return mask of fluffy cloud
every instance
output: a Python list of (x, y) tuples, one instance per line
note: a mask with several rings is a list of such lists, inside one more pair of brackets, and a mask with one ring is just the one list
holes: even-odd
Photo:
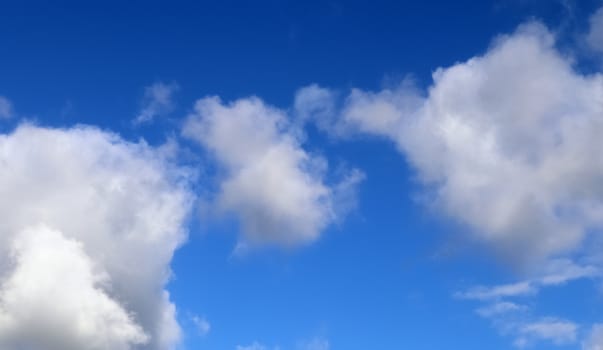
[(603, 52), (603, 6), (591, 16), (590, 21), (590, 28), (589, 32), (587, 36), (587, 41), (591, 48), (596, 51)]
[(14, 113), (13, 108), (11, 101), (6, 98), (2, 96), (0, 96), (0, 119), (7, 119), (12, 117)]
[(169, 264), (174, 250), (186, 239), (182, 224), (190, 208), (191, 196), (187, 189), (187, 172), (173, 166), (154, 149), (142, 143), (128, 143), (116, 136), (94, 128), (48, 129), (24, 124), (11, 134), (0, 135), (0, 211), (7, 213), (0, 223), (0, 348), (9, 350), (39, 348), (52, 350), (83, 349), (141, 349), (158, 350), (173, 349), (178, 341), (180, 330), (175, 318), (175, 308), (163, 287), (170, 276)]
[[(498, 37), (486, 53), (434, 72), (432, 85), (425, 91), (418, 90), (410, 81), (403, 81), (398, 87), (374, 92), (354, 89), (343, 99), (337, 99), (337, 94), (325, 88), (311, 86), (298, 91), (297, 100), (301, 106), (305, 100), (308, 108), (297, 107), (301, 120), (313, 120), (323, 129), (338, 137), (366, 134), (390, 140), (407, 159), (425, 186), (425, 197), (446, 216), (465, 225), (471, 237), (485, 243), (506, 260), (520, 267), (527, 278), (520, 282), (490, 287), (477, 286), (455, 295), (462, 298), (485, 301), (490, 304), (477, 309), (478, 314), (489, 319), (505, 334), (515, 334), (517, 347), (541, 340), (547, 340), (557, 345), (576, 342), (577, 327), (574, 323), (554, 318), (533, 319), (522, 312), (527, 308), (505, 299), (535, 295), (542, 288), (564, 284), (575, 279), (600, 277), (598, 262), (601, 258), (589, 257), (590, 266), (576, 263), (574, 257), (591, 253), (582, 246), (587, 239), (597, 240), (603, 226), (603, 194), (600, 184), (603, 179), (603, 158), (600, 151), (600, 136), (603, 132), (603, 76), (599, 73), (585, 74), (574, 69), (573, 60), (556, 49), (554, 36), (540, 23), (530, 23), (520, 27), (514, 34)], [(588, 39), (596, 50), (603, 41), (603, 10), (599, 10), (591, 19), (591, 29)]]
[(178, 86), (175, 83), (169, 84), (158, 82), (145, 88), (141, 109), (139, 113), (134, 120), (134, 124), (138, 124), (150, 122), (157, 117), (171, 112), (174, 108), (173, 95), (178, 90)]
[(0, 297), (0, 344), (9, 349), (32, 348), (77, 349), (128, 349), (134, 344), (143, 344), (148, 342), (148, 336), (119, 303), (107, 295), (102, 286), (109, 281), (107, 274), (94, 270), (93, 262), (84, 252), (79, 242), (65, 238), (61, 233), (42, 226), (38, 226), (25, 229), (17, 235), (10, 252), (15, 261), (15, 268), (3, 282)]
[(603, 124), (603, 78), (600, 74), (584, 75), (574, 70), (571, 61), (555, 49), (553, 35), (540, 24), (532, 23), (523, 26), (512, 35), (499, 37), (484, 55), (435, 71), (432, 85), (426, 93), (418, 91), (405, 82), (399, 88), (370, 92), (355, 89), (345, 100), (334, 128), (352, 130), (391, 139), (414, 167), (437, 206), (449, 216), (466, 224), (475, 237), (490, 244), (514, 262), (521, 264), (572, 251), (580, 246), (588, 232), (599, 231), (603, 223), (603, 193), (599, 185), (603, 179), (603, 159), (598, 151)]
[(304, 150), (284, 111), (267, 105), (257, 98), (246, 98), (225, 105), (218, 97), (207, 97), (196, 102), (195, 113), (187, 118), (183, 130), (185, 136), (196, 141), (210, 151), (223, 172), (216, 204), (220, 211), (237, 215), (241, 220), (246, 242), (254, 244), (270, 243), (288, 246), (310, 242), (316, 239), (327, 226), (343, 214), (353, 201), (355, 185), (364, 177), (359, 171), (352, 171), (338, 184), (329, 185), (325, 179), (327, 164), (325, 160)]

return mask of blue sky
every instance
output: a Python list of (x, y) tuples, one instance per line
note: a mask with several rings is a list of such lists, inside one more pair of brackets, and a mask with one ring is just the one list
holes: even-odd
[(599, 134), (603, 131), (603, 4), (601, 0), (429, 1), (369, 1), (76, 2), (6, 1), (0, 12), (0, 221), (0, 345), (4, 349), (213, 349), (217, 350), (492, 349), (603, 349), (602, 293), (603, 163)]

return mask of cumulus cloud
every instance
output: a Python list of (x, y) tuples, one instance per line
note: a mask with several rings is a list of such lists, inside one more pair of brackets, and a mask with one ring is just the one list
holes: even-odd
[(603, 6), (591, 16), (589, 23), (590, 23), (590, 27), (589, 31), (587, 35), (587, 41), (591, 48), (596, 51), (603, 52)]
[(449, 216), (467, 225), (475, 238), (488, 243), (515, 263), (522, 264), (573, 251), (580, 246), (588, 232), (598, 232), (603, 224), (603, 193), (598, 185), (603, 179), (603, 159), (598, 151), (599, 137), (603, 130), (603, 78), (600, 74), (584, 75), (573, 69), (571, 60), (556, 50), (553, 35), (538, 22), (521, 26), (514, 34), (499, 37), (485, 54), (447, 68), (436, 69), (432, 85), (425, 94), (403, 82), (399, 88), (372, 92), (355, 89), (347, 97), (337, 119), (338, 127), (391, 139), (406, 156), (429, 191), (434, 204)]
[(134, 120), (134, 124), (139, 124), (151, 122), (155, 118), (172, 112), (174, 108), (173, 96), (178, 89), (178, 85), (174, 83), (168, 84), (161, 82), (158, 82), (146, 87), (141, 104), (141, 110)]
[(108, 276), (101, 271), (94, 271), (94, 266), (91, 260), (84, 252), (79, 242), (65, 238), (59, 231), (55, 231), (43, 226), (34, 226), (19, 233), (11, 248), (10, 254), (14, 258), (15, 268), (3, 282), (0, 297), (0, 344), (9, 349), (30, 348), (74, 349), (129, 349), (132, 345), (148, 343), (148, 336), (119, 303), (107, 295), (101, 286), (109, 282)]
[(216, 201), (216, 205), (221, 212), (237, 214), (242, 224), (246, 243), (258, 244), (269, 243), (290, 246), (314, 241), (327, 226), (343, 215), (353, 201), (354, 188), (364, 177), (359, 171), (353, 170), (338, 184), (330, 184), (325, 180), (328, 167), (326, 160), (303, 149), (298, 134), (291, 126), (287, 115), (284, 111), (267, 105), (255, 97), (242, 99), (226, 104), (217, 97), (206, 97), (196, 103), (195, 112), (188, 117), (183, 128), (183, 135), (197, 142), (209, 150), (223, 172)]
[(163, 350), (175, 348), (180, 336), (180, 329), (175, 318), (176, 310), (163, 287), (170, 277), (169, 264), (174, 251), (186, 238), (182, 225), (188, 213), (192, 197), (187, 188), (189, 173), (173, 165), (156, 150), (143, 143), (129, 143), (112, 134), (89, 127), (53, 129), (24, 125), (9, 134), (0, 135), (0, 211), (7, 213), (0, 222), (0, 348), (9, 350), (39, 348), (52, 350), (85, 349), (136, 349)]
[(6, 98), (2, 96), (0, 96), (0, 119), (7, 119), (11, 118), (14, 114), (13, 106), (12, 105), (11, 101)]
[[(577, 326), (571, 322), (552, 318), (528, 319), (518, 316), (524, 307), (505, 299), (535, 295), (543, 288), (562, 285), (576, 279), (600, 277), (600, 266), (579, 264), (573, 259), (584, 253), (583, 244), (590, 239), (596, 240), (603, 227), (603, 194), (600, 184), (603, 179), (603, 158), (600, 151), (600, 136), (603, 132), (603, 77), (600, 73), (586, 74), (574, 69), (573, 60), (556, 49), (554, 35), (540, 23), (534, 22), (520, 26), (513, 34), (498, 37), (485, 53), (449, 67), (435, 70), (432, 85), (424, 92), (406, 80), (396, 87), (374, 92), (354, 89), (343, 98), (326, 88), (311, 86), (298, 91), (297, 102), (308, 101), (309, 108), (297, 108), (305, 120), (313, 120), (334, 136), (345, 137), (362, 134), (390, 140), (414, 168), (418, 179), (424, 184), (424, 198), (446, 216), (465, 225), (469, 236), (488, 245), (527, 276), (523, 281), (495, 286), (477, 286), (455, 294), (456, 297), (483, 301), (490, 303), (478, 309), (478, 314), (494, 319), (499, 328), (517, 335), (516, 346), (539, 340), (550, 340), (554, 345), (575, 342)], [(591, 29), (588, 39), (596, 50), (603, 42), (603, 9), (591, 17)], [(590, 262), (601, 261), (591, 257)]]

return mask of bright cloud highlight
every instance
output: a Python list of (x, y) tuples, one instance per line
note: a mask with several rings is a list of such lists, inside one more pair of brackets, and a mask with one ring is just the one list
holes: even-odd
[(175, 309), (164, 287), (170, 276), (170, 261), (175, 249), (187, 238), (183, 226), (193, 198), (187, 189), (188, 173), (168, 161), (155, 149), (143, 143), (130, 143), (113, 134), (91, 127), (78, 127), (67, 129), (54, 129), (23, 125), (10, 134), (0, 136), (0, 209), (5, 215), (0, 223), (0, 348), (8, 349), (42, 348), (51, 350), (86, 349), (138, 349), (161, 350), (174, 349), (180, 338), (180, 329), (176, 321)]
[(195, 112), (187, 118), (182, 133), (206, 148), (212, 154), (224, 173), (220, 183), (216, 201), (217, 208), (223, 212), (236, 214), (241, 220), (246, 243), (257, 244), (271, 243), (286, 246), (308, 243), (316, 240), (324, 229), (351, 208), (355, 199), (354, 188), (364, 177), (359, 170), (350, 171), (339, 184), (329, 185), (324, 178), (328, 168), (326, 160), (304, 150), (284, 111), (267, 105), (258, 98), (247, 98), (224, 104), (218, 97), (206, 97), (196, 103)]

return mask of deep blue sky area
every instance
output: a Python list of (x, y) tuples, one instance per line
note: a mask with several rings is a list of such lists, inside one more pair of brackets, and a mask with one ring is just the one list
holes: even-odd
[[(113, 127), (115, 119), (126, 118), (137, 111), (136, 99), (141, 96), (141, 88), (156, 80), (176, 82), (182, 87), (179, 102), (188, 107), (194, 99), (209, 94), (218, 94), (226, 100), (255, 94), (276, 105), (289, 106), (293, 92), (301, 86), (314, 83), (345, 89), (352, 87), (375, 89), (387, 82), (411, 74), (423, 85), (428, 85), (432, 71), (437, 67), (450, 65), (486, 50), (495, 34), (512, 32), (519, 23), (536, 18), (556, 27), (567, 20), (567, 13), (561, 1), (511, 0), (507, 1), (373, 1), (369, 2), (277, 1), (242, 2), (238, 1), (163, 2), (158, 1), (104, 2), (84, 2), (5, 1), (0, 16), (0, 41), (2, 49), (2, 87), (24, 114), (58, 120), (76, 116), (80, 122), (89, 122)], [(597, 1), (581, 1), (575, 3), (575, 13), (591, 13)]]
[[(588, 29), (588, 17), (603, 4), (599, 0), (315, 1), (7, 1), (0, 3), (0, 94), (11, 101), (17, 118), (1, 122), (0, 131), (7, 132), (26, 119), (42, 126), (63, 127), (90, 123), (134, 141), (144, 139), (156, 146), (173, 137), (193, 154), (183, 161), (199, 170), (199, 185), (208, 200), (216, 189), (216, 166), (199, 146), (179, 136), (184, 118), (192, 112), (196, 99), (215, 94), (226, 102), (254, 95), (283, 110), (291, 110), (297, 89), (314, 83), (333, 89), (343, 97), (353, 88), (374, 91), (395, 86), (409, 76), (423, 92), (432, 84), (432, 72), (485, 53), (499, 34), (512, 34), (521, 23), (541, 21), (556, 35), (559, 52), (570, 52), (579, 70), (598, 71), (598, 62), (582, 50), (583, 43), (579, 39)], [(439, 350), (443, 349), (494, 350), (514, 348), (515, 333), (476, 313), (482, 302), (460, 298), (457, 293), (473, 286), (512, 283), (521, 278), (514, 266), (479, 243), (466, 238), (467, 227), (420, 200), (425, 189), (414, 170), (390, 139), (367, 136), (336, 139), (310, 124), (305, 131), (303, 148), (328, 160), (329, 169), (360, 168), (366, 177), (358, 188), (356, 209), (326, 229), (315, 242), (294, 248), (260, 247), (240, 256), (234, 252), (242, 226), (235, 217), (220, 218), (196, 207), (189, 220), (189, 239), (176, 253), (172, 262), (173, 277), (168, 286), (184, 335), (181, 349), (242, 350)], [(530, 307), (530, 316), (551, 315), (579, 323), (578, 340), (556, 344), (536, 339), (525, 346), (532, 349), (579, 349), (590, 325), (601, 321), (603, 300), (596, 284), (581, 280), (519, 300)], [(134, 125), (132, 121), (140, 111), (146, 87), (157, 82), (177, 85), (171, 110), (150, 124)], [(200, 331), (193, 318), (204, 317), (211, 325), (211, 331)], [(313, 339), (328, 340), (328, 348), (307, 346)]]

